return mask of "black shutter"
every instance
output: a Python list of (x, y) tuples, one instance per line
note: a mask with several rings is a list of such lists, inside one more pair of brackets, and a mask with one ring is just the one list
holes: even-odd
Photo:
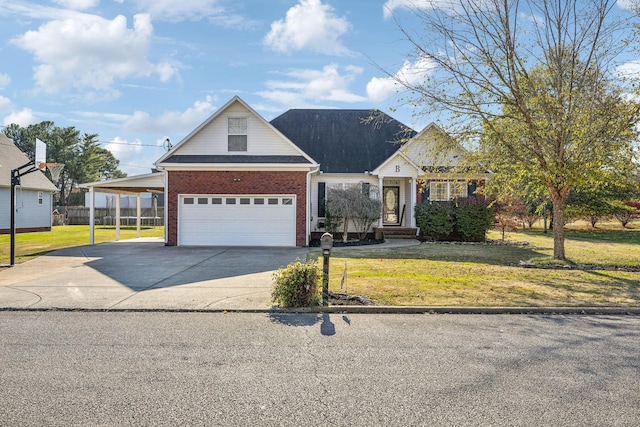
[(324, 182), (319, 182), (318, 185), (318, 217), (325, 217), (326, 215), (326, 183)]
[(475, 195), (477, 186), (477, 183), (474, 181), (470, 181), (468, 184), (468, 196), (472, 196)]

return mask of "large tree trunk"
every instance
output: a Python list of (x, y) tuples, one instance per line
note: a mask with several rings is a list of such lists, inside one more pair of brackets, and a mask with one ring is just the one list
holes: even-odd
[(553, 207), (553, 241), (554, 239), (553, 258), (556, 260), (565, 260), (564, 235), (564, 211), (566, 203), (566, 197), (552, 197)]

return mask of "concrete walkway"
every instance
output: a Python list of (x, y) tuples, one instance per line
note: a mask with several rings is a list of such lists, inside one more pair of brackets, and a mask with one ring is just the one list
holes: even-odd
[[(270, 296), (273, 272), (298, 258), (305, 259), (309, 251), (318, 248), (267, 248), (187, 247), (165, 246), (161, 238), (142, 238), (58, 250), (10, 268), (0, 270), (0, 309), (62, 309), (127, 310), (263, 310), (271, 308)], [(392, 240), (381, 245), (345, 248), (351, 250), (402, 246), (420, 244), (414, 240)]]

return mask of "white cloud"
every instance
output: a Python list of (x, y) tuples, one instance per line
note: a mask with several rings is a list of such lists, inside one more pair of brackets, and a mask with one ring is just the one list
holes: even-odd
[(4, 74), (0, 74), (0, 88), (3, 88), (10, 84), (11, 80), (10, 76), (6, 74), (2, 73)]
[(435, 69), (436, 65), (433, 61), (424, 58), (412, 63), (406, 60), (400, 70), (393, 76), (382, 78), (375, 77), (371, 79), (367, 85), (366, 91), (369, 99), (374, 102), (380, 102), (385, 100), (394, 93), (404, 88), (400, 81), (410, 85), (418, 84), (431, 72)]
[(331, 6), (322, 4), (321, 0), (300, 0), (299, 4), (295, 5), (287, 11), (285, 19), (272, 22), (270, 32), (265, 36), (263, 43), (269, 48), (278, 52), (289, 53), (306, 49), (315, 52), (332, 55), (342, 55), (349, 54), (349, 50), (340, 43), (340, 37), (348, 31), (351, 26), (347, 19), (338, 17), (334, 14)]
[(399, 8), (424, 10), (437, 9), (448, 10), (456, 8), (455, 3), (450, 0), (387, 0), (383, 6), (383, 13), (385, 18), (390, 18), (395, 9)]
[(175, 135), (190, 131), (204, 121), (208, 116), (212, 114), (216, 107), (212, 105), (213, 100), (209, 95), (204, 100), (195, 102), (193, 106), (182, 112), (166, 112), (159, 116), (154, 118), (146, 112), (140, 111), (136, 111), (123, 122), (123, 131), (127, 133), (141, 133), (168, 134)]
[(25, 108), (20, 111), (13, 112), (4, 118), (3, 123), (5, 126), (9, 125), (13, 123), (17, 124), (22, 127), (28, 126), (32, 124), (38, 123), (38, 120), (35, 116), (32, 110), (28, 108)]
[(75, 10), (85, 10), (97, 6), (101, 0), (54, 0), (54, 3), (61, 5), (63, 7)]
[(4, 113), (12, 110), (12, 103), (10, 99), (0, 95), (0, 113)]
[(640, 79), (640, 60), (635, 60), (623, 64), (617, 67), (617, 72), (620, 77), (625, 78), (633, 79), (635, 80)]
[(40, 65), (34, 66), (34, 77), (37, 90), (48, 93), (55, 93), (72, 88), (79, 90), (93, 89), (113, 96), (114, 90), (112, 86), (115, 80), (157, 74), (165, 81), (177, 73), (176, 68), (166, 63), (152, 64), (146, 58), (153, 31), (149, 15), (140, 14), (134, 16), (133, 29), (127, 28), (127, 19), (123, 16), (118, 16), (111, 21), (94, 15), (78, 14), (76, 16), (62, 20), (54, 20), (44, 24), (36, 31), (30, 31), (12, 40), (14, 44), (32, 53)]
[(349, 86), (357, 76), (363, 72), (362, 68), (353, 66), (346, 67), (342, 70), (335, 64), (326, 65), (322, 70), (304, 69), (295, 69), (285, 73), (287, 80), (270, 80), (265, 83), (269, 90), (258, 92), (259, 95), (272, 101), (276, 101), (291, 108), (296, 107), (300, 108), (307, 106), (316, 105), (321, 102), (335, 102), (352, 103), (366, 101), (366, 99), (349, 91)]
[(222, 6), (220, 0), (135, 0), (137, 7), (142, 11), (151, 15), (156, 20), (173, 22), (188, 21), (198, 21), (204, 19), (211, 21), (219, 25), (228, 27), (237, 26), (244, 27), (252, 24), (239, 15), (230, 12)]

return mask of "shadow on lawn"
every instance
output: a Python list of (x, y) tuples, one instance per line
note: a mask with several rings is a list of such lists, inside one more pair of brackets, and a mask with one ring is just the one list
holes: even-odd
[[(371, 246), (364, 248), (336, 249), (332, 250), (332, 257), (351, 259), (411, 259), (447, 262), (465, 262), (504, 266), (516, 265), (521, 261), (526, 261), (538, 257), (548, 256), (529, 246), (508, 245), (457, 244), (437, 243), (424, 243), (414, 246), (390, 248), (375, 248)], [(319, 252), (313, 251), (310, 256), (320, 256)]]

